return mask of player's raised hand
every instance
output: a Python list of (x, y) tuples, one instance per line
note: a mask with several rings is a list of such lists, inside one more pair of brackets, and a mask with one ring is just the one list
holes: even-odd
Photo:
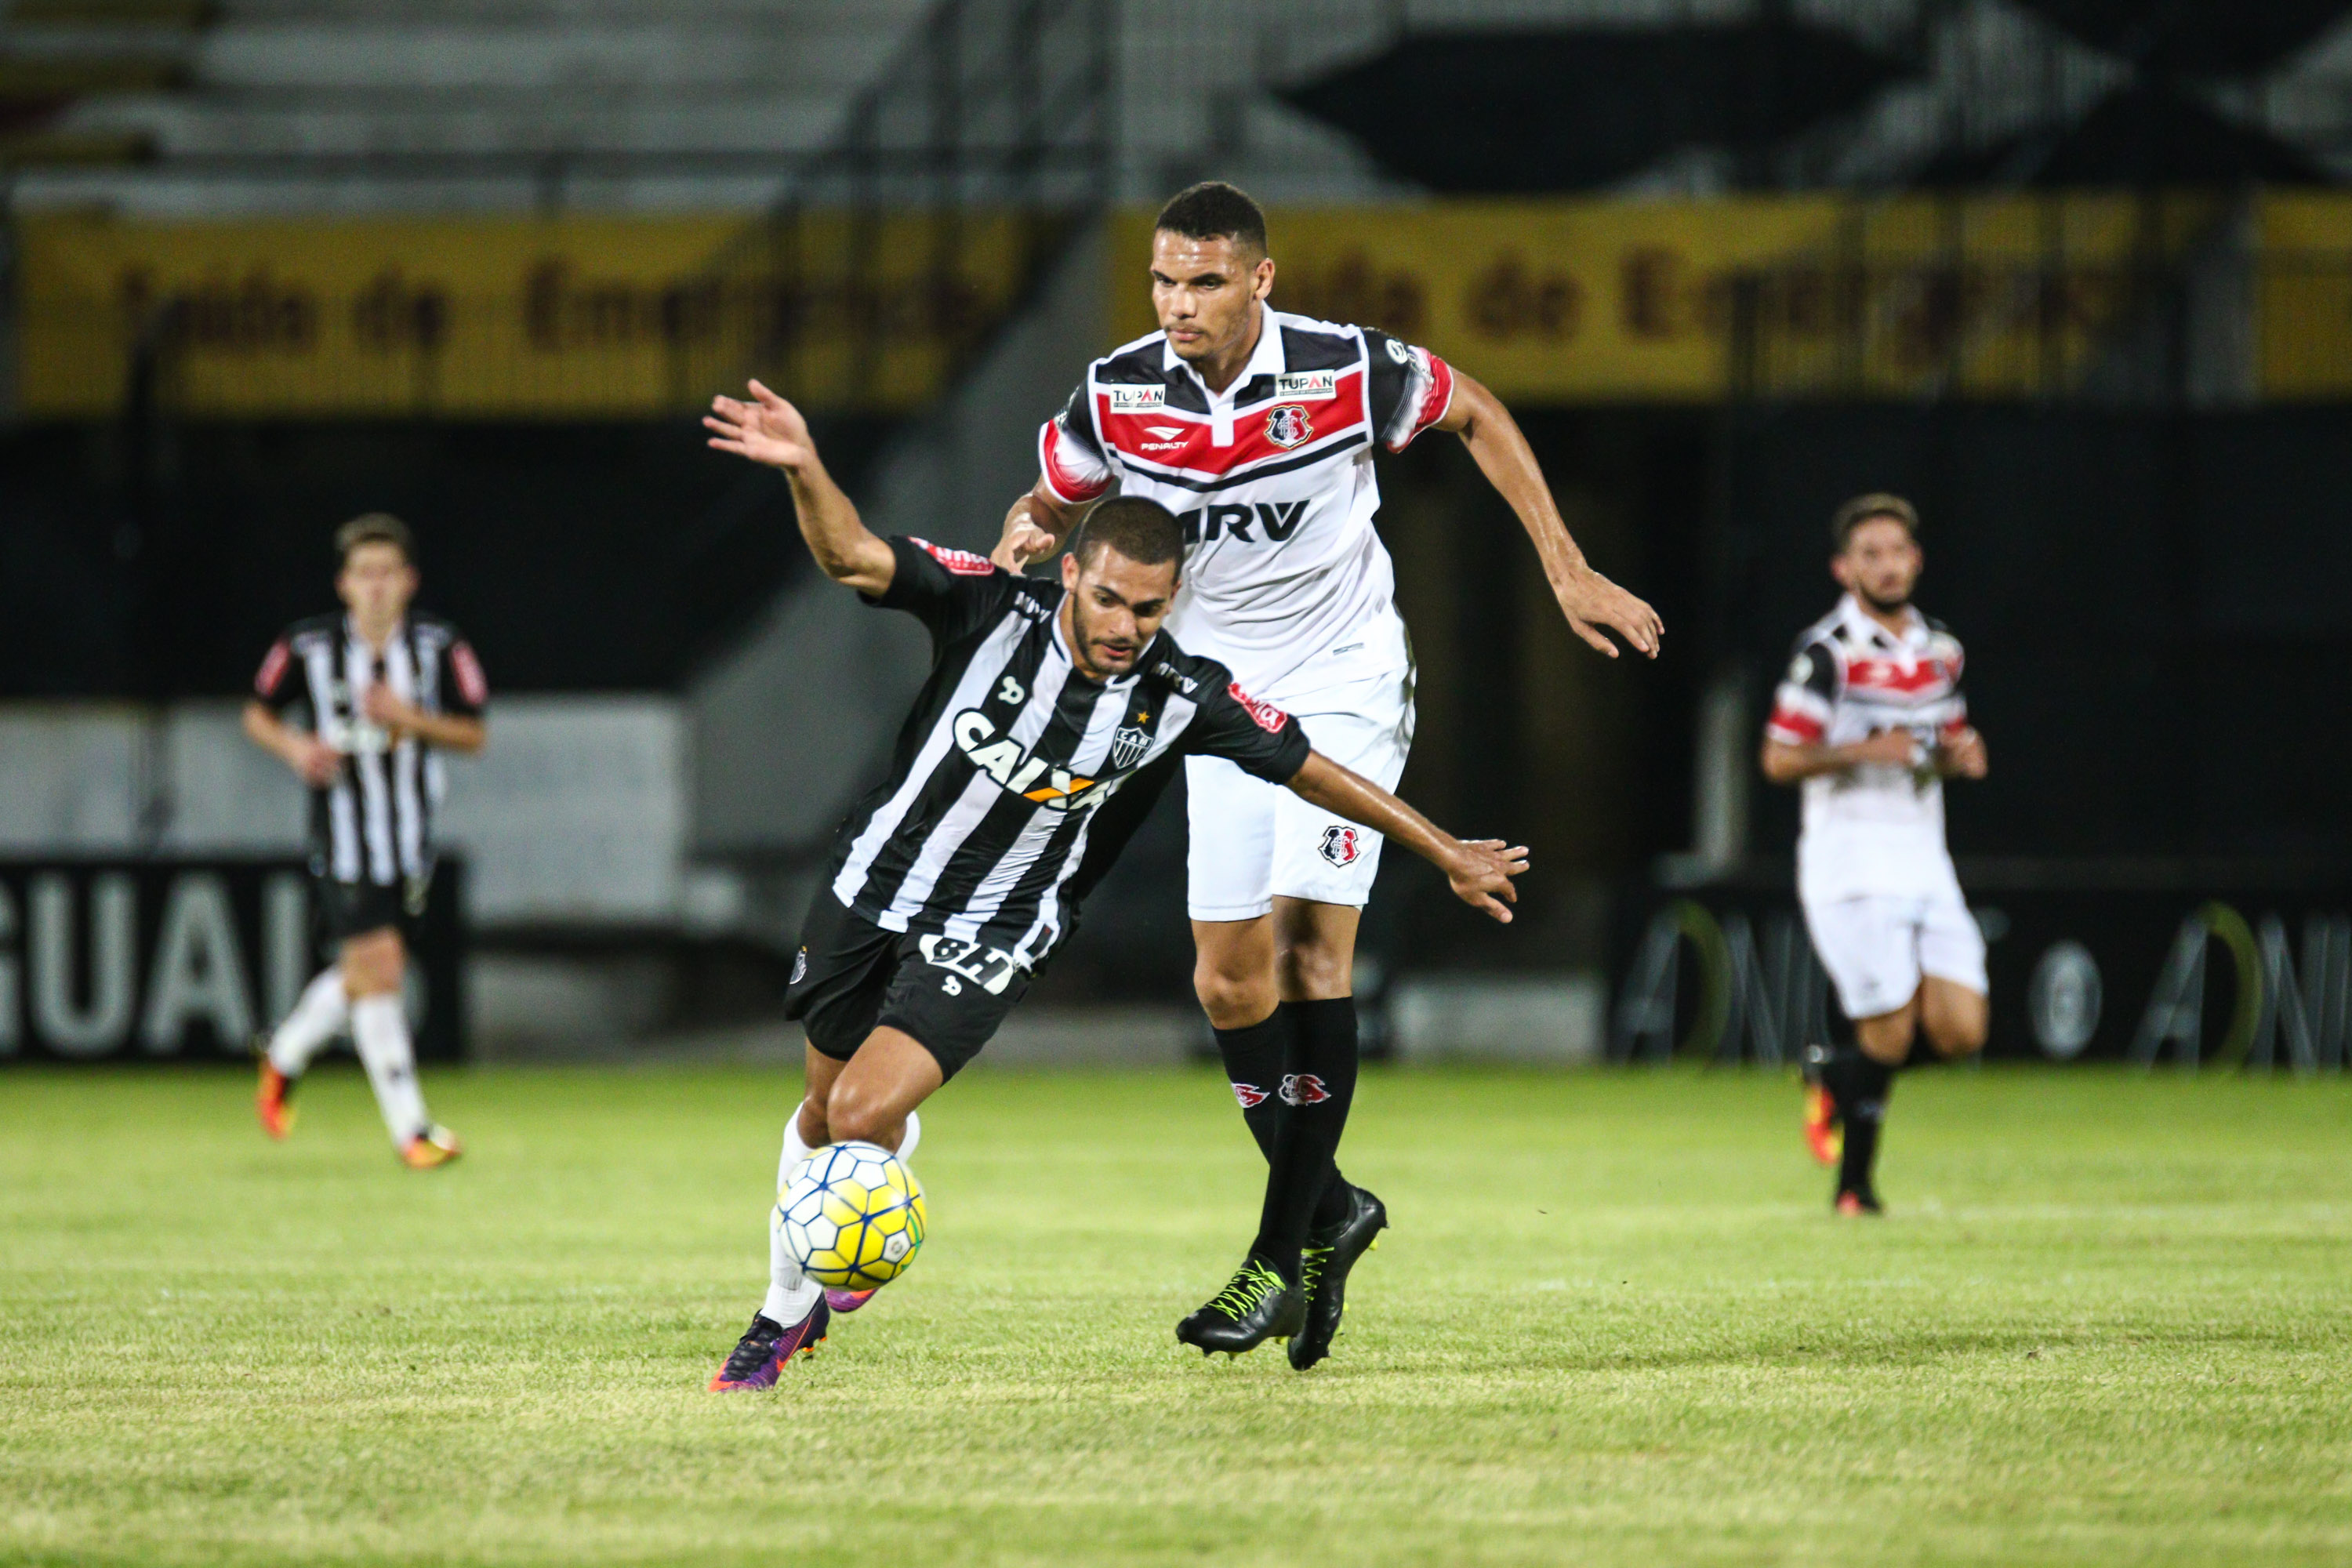
[(1455, 842), (1454, 851), (1444, 867), (1453, 892), (1465, 902), (1505, 924), (1514, 918), (1505, 903), (1516, 902), (1516, 887), (1512, 879), (1528, 869), (1528, 849), (1525, 847), (1507, 847), (1502, 839)]
[(804, 416), (790, 403), (755, 379), (749, 382), (750, 402), (719, 395), (713, 398), (711, 413), (701, 421), (713, 433), (708, 444), (714, 448), (733, 453), (767, 466), (796, 470), (815, 461), (816, 452)]
[(1587, 644), (1613, 659), (1620, 650), (1600, 628), (1605, 627), (1617, 633), (1629, 646), (1654, 659), (1663, 636), (1663, 622), (1654, 610), (1646, 603), (1593, 569), (1584, 566), (1555, 593), (1570, 627)]
[(1000, 543), (990, 558), (993, 563), (1008, 571), (1021, 572), (1033, 563), (1056, 552), (1059, 542), (1055, 535), (1035, 521), (1033, 496), (1024, 495), (1008, 510)]

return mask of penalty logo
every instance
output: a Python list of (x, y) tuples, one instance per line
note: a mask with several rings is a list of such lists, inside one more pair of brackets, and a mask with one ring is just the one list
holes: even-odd
[(1311, 437), (1313, 432), (1307, 408), (1297, 405), (1284, 405), (1268, 411), (1265, 428), (1266, 437), (1272, 444), (1286, 449), (1297, 447)]
[(1318, 849), (1323, 858), (1335, 866), (1345, 867), (1356, 861), (1361, 854), (1359, 831), (1356, 827), (1343, 825), (1326, 828)]
[(1280, 1090), (1280, 1097), (1286, 1104), (1295, 1107), (1321, 1103), (1332, 1098), (1329, 1091), (1318, 1076), (1310, 1074), (1285, 1075)]

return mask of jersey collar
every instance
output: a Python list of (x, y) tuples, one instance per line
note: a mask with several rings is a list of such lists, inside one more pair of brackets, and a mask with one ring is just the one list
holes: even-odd
[(1277, 376), (1286, 372), (1286, 362), (1282, 344), (1279, 313), (1269, 306), (1262, 306), (1259, 339), (1249, 360), (1223, 394), (1212, 393), (1194, 367), (1175, 353), (1171, 343), (1163, 337), (1163, 372), (1171, 374), (1181, 374), (1191, 378), (1213, 405), (1221, 402), (1231, 403), (1259, 376)]
[(1848, 591), (1839, 601), (1839, 615), (1843, 624), (1865, 641), (1892, 643), (1898, 647), (1915, 650), (1924, 647), (1928, 637), (1925, 619), (1915, 605), (1905, 606), (1905, 631), (1898, 637), (1864, 609), (1856, 595)]
[[(349, 644), (368, 647), (366, 641), (357, 626), (355, 618), (347, 609), (342, 623), (344, 641)], [(385, 648), (404, 638), (407, 628), (405, 615), (395, 621), (385, 641)], [(383, 657), (382, 651), (370, 647), (371, 656)]]

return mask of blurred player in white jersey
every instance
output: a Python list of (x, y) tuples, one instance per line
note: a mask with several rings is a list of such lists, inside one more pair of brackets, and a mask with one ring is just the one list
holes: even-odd
[[(1393, 569), (1372, 523), (1380, 501), (1372, 453), (1401, 450), (1429, 428), (1456, 434), (1527, 529), (1564, 616), (1589, 645), (1615, 657), (1606, 628), (1654, 658), (1663, 628), (1652, 608), (1592, 569), (1566, 531), (1528, 443), (1496, 398), (1433, 354), (1377, 331), (1286, 314), (1266, 304), (1276, 276), (1261, 210), (1235, 187), (1213, 181), (1180, 193), (1158, 216), (1149, 266), (1160, 331), (1094, 363), (1065, 408), (1041, 430), (1041, 479), (1011, 510), (995, 561), (1014, 569), (1054, 554), (1087, 506), (1113, 491), (1156, 500), (1183, 519), (1187, 553), (1170, 631), (1230, 668), (1242, 689), (1296, 715), (1318, 749), (1387, 788), (1397, 784), (1413, 733), (1413, 668), (1405, 629), (1393, 604)], [(1309, 1296), (1308, 1327), (1288, 1342), (1295, 1367), (1320, 1360), (1339, 1327), (1348, 1271), (1387, 1221), (1378, 1199), (1341, 1179), (1334, 1161), (1357, 1079), (1352, 947), (1380, 857), (1381, 837), (1212, 757), (1186, 758), (1191, 834), (1188, 899), (1197, 951), (1195, 984), (1245, 1118), (1271, 1168), (1255, 1255), (1272, 1258)], [(1164, 772), (1108, 804), (1095, 859), (1107, 862), (1165, 781)], [(1213, 1301), (1179, 1329), (1187, 1339), (1220, 1309)]]
[(1832, 574), (1846, 592), (1836, 608), (1801, 637), (1767, 728), (1760, 765), (1772, 783), (1802, 785), (1804, 816), (1798, 850), (1798, 888), (1810, 933), (1856, 1036), (1853, 1047), (1810, 1051), (1806, 1131), (1817, 1159), (1841, 1166), (1834, 1203), (1843, 1215), (1880, 1213), (1872, 1166), (1895, 1071), (1907, 1064), (1921, 1034), (1936, 1057), (1949, 1059), (1979, 1051), (1987, 1038), (1988, 998), (1984, 941), (1965, 902), (1946, 844), (1941, 780), (1951, 775), (1980, 780), (1989, 770), (1985, 742), (1969, 723), (1959, 684), (1964, 659), (1959, 642), (1910, 603), (1923, 563), (1916, 510), (1899, 496), (1859, 496), (1836, 512)]

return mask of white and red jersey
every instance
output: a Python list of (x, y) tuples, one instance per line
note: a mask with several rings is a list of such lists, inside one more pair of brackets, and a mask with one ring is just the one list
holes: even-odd
[[(1965, 656), (1949, 631), (1912, 608), (1899, 635), (1873, 619), (1850, 594), (1799, 638), (1791, 665), (1778, 689), (1766, 735), (1786, 744), (1849, 744), (1890, 729), (1909, 731), (1926, 750), (1966, 727), (1966, 705), (1959, 688)], [(1802, 785), (1802, 826), (1798, 847), (1799, 889), (1808, 902), (1874, 895), (1920, 896), (1958, 889), (1946, 842), (1942, 780), (1930, 767), (1872, 764), (1807, 779)]]
[(1454, 376), (1442, 359), (1379, 331), (1267, 310), (1253, 357), (1223, 394), (1213, 393), (1158, 332), (1094, 362), (1066, 406), (1040, 430), (1041, 470), (1054, 493), (1067, 503), (1092, 500), (1113, 489), (1159, 501), (1183, 518), (1187, 542), (1184, 574), (1167, 627), (1189, 647), (1227, 665), (1245, 689), (1290, 706), (1304, 693), (1402, 668), (1410, 661), (1402, 625), (1393, 606), (1393, 567), (1372, 525), (1380, 497), (1371, 458), (1376, 446), (1398, 452), (1447, 412)]

